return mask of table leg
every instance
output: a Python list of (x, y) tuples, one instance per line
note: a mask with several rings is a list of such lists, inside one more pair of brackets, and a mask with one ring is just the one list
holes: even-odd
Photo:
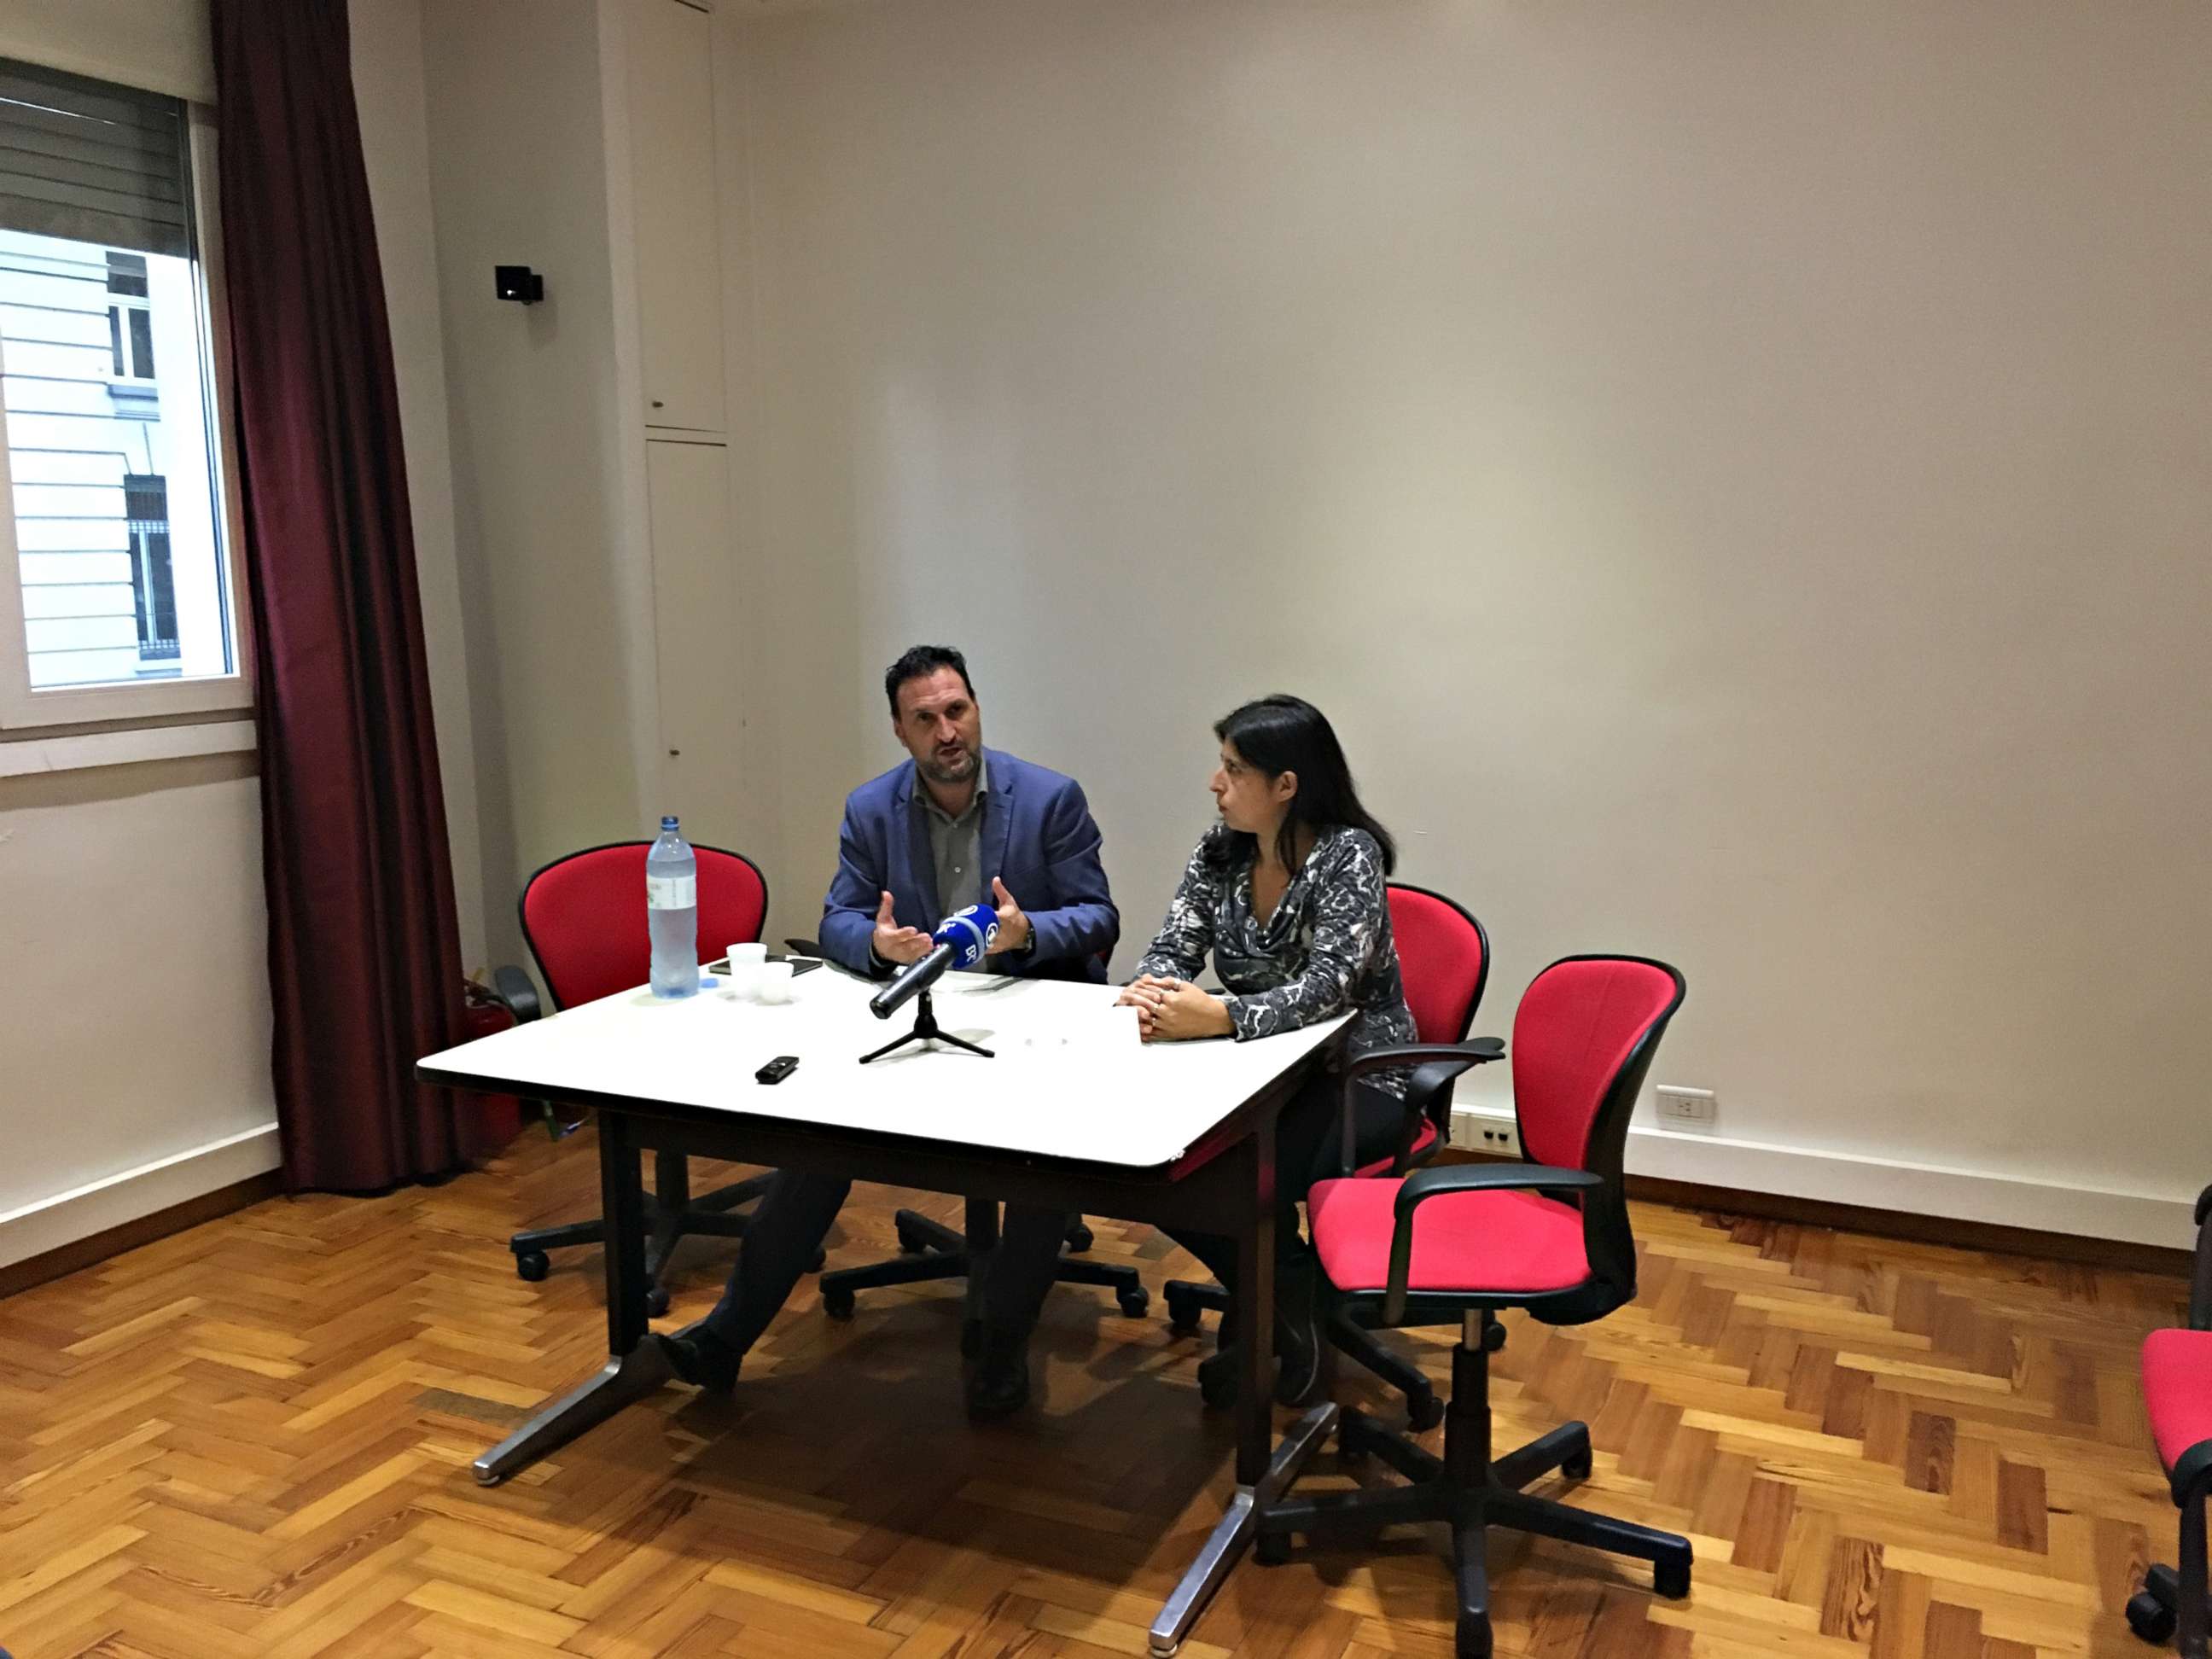
[(1173, 1655), (1256, 1534), (1256, 1512), (1287, 1486), (1334, 1423), (1337, 1410), (1332, 1404), (1307, 1413), (1270, 1457), (1273, 1386), (1273, 1269), (1276, 1198), (1273, 1120), (1269, 1117), (1255, 1134), (1222, 1156), (1233, 1160), (1236, 1186), (1244, 1194), (1236, 1229), (1237, 1285), (1232, 1304), (1240, 1376), (1236, 1423), (1236, 1489), (1223, 1516), (1151, 1626), (1150, 1648), (1154, 1656)]
[(536, 1413), (504, 1440), (476, 1460), (473, 1471), (480, 1484), (495, 1485), (599, 1424), (623, 1407), (656, 1390), (670, 1376), (657, 1344), (642, 1343), (648, 1325), (640, 1158), (633, 1125), (625, 1114), (604, 1109), (598, 1115), (602, 1201), (606, 1232), (604, 1253), (610, 1359), (597, 1374)]

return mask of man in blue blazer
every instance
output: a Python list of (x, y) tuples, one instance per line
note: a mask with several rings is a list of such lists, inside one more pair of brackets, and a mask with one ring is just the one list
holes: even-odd
[[(927, 953), (937, 920), (974, 903), (991, 903), (1000, 921), (989, 966), (1002, 974), (1104, 981), (1119, 924), (1099, 857), (1101, 836), (1079, 787), (1070, 778), (981, 745), (978, 704), (961, 653), (923, 645), (903, 653), (884, 676), (894, 732), (912, 758), (849, 794), (840, 833), (840, 865), (825, 898), (820, 941), (826, 954), (854, 971), (883, 978)], [(785, 1170), (761, 1200), (721, 1301), (702, 1322), (659, 1340), (672, 1367), (684, 1380), (719, 1392), (733, 1387), (743, 1357), (779, 1310), (820, 1245), (851, 1187), (847, 1178)], [(1005, 1205), (998, 1244), (971, 1274), (982, 1330), (981, 1351), (965, 1381), (967, 1410), (979, 1422), (1011, 1415), (1030, 1399), (1027, 1342), (1053, 1279), (1070, 1215), (1034, 1205)]]
[(840, 864), (825, 899), (820, 936), (824, 952), (853, 970), (883, 976), (927, 953), (935, 922), (958, 909), (981, 902), (997, 909), (1000, 927), (992, 967), (1007, 975), (1105, 981), (1108, 957), (1118, 939), (1118, 918), (1099, 857), (1102, 837), (1074, 780), (981, 744), (978, 708), (961, 653), (945, 647), (918, 646), (901, 657), (885, 676), (895, 732), (913, 758), (860, 787), (848, 796), (840, 834)]

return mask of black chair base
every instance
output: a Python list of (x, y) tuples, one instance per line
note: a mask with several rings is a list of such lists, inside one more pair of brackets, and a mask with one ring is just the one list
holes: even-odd
[[(651, 1285), (647, 1298), (647, 1312), (656, 1318), (666, 1313), (671, 1297), (660, 1279), (678, 1242), (685, 1237), (743, 1237), (750, 1217), (729, 1212), (763, 1194), (773, 1176), (765, 1173), (694, 1197), (690, 1191), (688, 1164), (683, 1153), (656, 1152), (654, 1188), (643, 1195), (645, 1223), (648, 1230), (645, 1266)], [(527, 1282), (543, 1281), (550, 1270), (548, 1250), (605, 1242), (605, 1219), (595, 1219), (519, 1232), (509, 1239), (519, 1277)], [(818, 1251), (812, 1265), (818, 1270), (823, 1259)]]
[[(969, 1200), (963, 1231), (956, 1231), (915, 1211), (899, 1210), (894, 1220), (902, 1255), (887, 1261), (823, 1273), (819, 1281), (824, 1311), (835, 1319), (853, 1317), (855, 1293), (866, 1289), (968, 1277), (973, 1258), (995, 1243), (998, 1229), (998, 1206), (988, 1200)], [(1149, 1296), (1134, 1268), (1124, 1265), (1085, 1261), (1062, 1257), (1054, 1275), (1057, 1283), (1097, 1285), (1114, 1290), (1121, 1311), (1127, 1317), (1142, 1317), (1149, 1307)], [(1094, 1241), (1091, 1230), (1079, 1220), (1070, 1225), (1066, 1239), (1070, 1252), (1087, 1251)], [(962, 1352), (973, 1357), (981, 1333), (976, 1320), (963, 1321)]]
[(1571, 1422), (1495, 1461), (1491, 1456), (1487, 1354), (1503, 1343), (1504, 1330), (1491, 1313), (1468, 1315), (1461, 1346), (1454, 1352), (1453, 1394), (1445, 1415), (1445, 1455), (1440, 1459), (1358, 1411), (1344, 1410), (1339, 1420), (1339, 1456), (1347, 1465), (1377, 1457), (1411, 1483), (1273, 1501), (1259, 1516), (1255, 1558), (1265, 1566), (1285, 1561), (1294, 1535), (1320, 1545), (1366, 1538), (1388, 1526), (1433, 1522), (1450, 1526), (1459, 1603), (1455, 1649), (1459, 1659), (1486, 1659), (1492, 1650), (1486, 1551), (1486, 1529), (1503, 1527), (1650, 1561), (1657, 1594), (1673, 1599), (1688, 1595), (1693, 1551), (1687, 1539), (1526, 1494), (1524, 1488), (1554, 1470), (1579, 1480), (1591, 1473), (1592, 1455), (1587, 1425)]
[[(1340, 1310), (1332, 1311), (1324, 1322), (1324, 1334), (1333, 1346), (1382, 1378), (1405, 1396), (1409, 1426), (1418, 1433), (1431, 1430), (1444, 1419), (1444, 1402), (1418, 1366), (1389, 1349)], [(1203, 1313), (1210, 1310), (1226, 1317), (1230, 1297), (1220, 1284), (1170, 1280), (1163, 1287), (1172, 1330), (1186, 1335), (1198, 1330)], [(1208, 1406), (1223, 1409), (1234, 1401), (1206, 1398)]]
[[(2175, 1639), (2184, 1599), (2179, 1574), (2173, 1566), (2160, 1565), (2148, 1569), (2142, 1590), (2127, 1602), (2125, 1614), (2131, 1632), (2140, 1639), (2162, 1647)], [(2182, 1632), (2176, 1650), (2185, 1659), (2205, 1659), (2208, 1652), (2207, 1626), (2212, 1624), (2212, 1608), (2202, 1608), (2193, 1632)]]

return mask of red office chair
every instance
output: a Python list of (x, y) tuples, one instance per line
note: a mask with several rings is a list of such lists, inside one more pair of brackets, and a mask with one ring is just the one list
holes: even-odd
[(2128, 1623), (2139, 1638), (2161, 1645), (2179, 1634), (2178, 1652), (2188, 1659), (2208, 1659), (2207, 1496), (2212, 1490), (2212, 1187), (2206, 1188), (2196, 1203), (2198, 1237), (2187, 1328), (2154, 1330), (2145, 1340), (2141, 1362), (2144, 1399), (2156, 1449), (2180, 1514), (2179, 1567), (2151, 1566), (2141, 1590), (2126, 1606)]
[[(641, 986), (649, 979), (651, 951), (645, 895), (645, 863), (652, 842), (639, 840), (589, 848), (556, 860), (532, 875), (518, 902), (522, 929), (555, 1009), (571, 1007)], [(695, 1197), (690, 1191), (688, 1162), (681, 1152), (658, 1152), (653, 1190), (647, 1194), (648, 1309), (656, 1316), (665, 1312), (669, 1297), (659, 1281), (678, 1241), (687, 1235), (742, 1237), (748, 1218), (727, 1212), (762, 1194), (769, 1177), (760, 1176)], [(769, 902), (766, 882), (758, 868), (741, 854), (697, 846), (698, 951), (702, 963), (720, 957), (728, 945), (760, 939)], [(550, 1249), (605, 1242), (603, 1218), (519, 1232), (509, 1240), (521, 1279), (534, 1282), (546, 1277)], [(537, 1018), (540, 1011), (527, 976), (517, 967), (505, 967), (495, 974), (495, 988), (520, 1022)]]
[[(1556, 1468), (1577, 1480), (1592, 1471), (1588, 1425), (1571, 1422), (1494, 1461), (1491, 1443), (1487, 1358), (1505, 1340), (1497, 1311), (1516, 1307), (1557, 1326), (1594, 1322), (1633, 1299), (1637, 1269), (1621, 1164), (1629, 1118), (1660, 1040), (1686, 989), (1681, 975), (1665, 963), (1626, 957), (1577, 957), (1556, 963), (1538, 975), (1521, 1000), (1512, 1036), (1516, 1115), (1528, 1163), (1432, 1167), (1398, 1179), (1346, 1178), (1316, 1184), (1308, 1200), (1315, 1245), (1331, 1285), (1371, 1324), (1462, 1324), (1441, 1460), (1354, 1410), (1342, 1413), (1339, 1448), (1349, 1462), (1373, 1453), (1412, 1483), (1272, 1502), (1260, 1513), (1257, 1556), (1264, 1565), (1284, 1560), (1293, 1534), (1320, 1542), (1365, 1536), (1390, 1525), (1438, 1521), (1452, 1526), (1459, 1602), (1455, 1650), (1462, 1659), (1480, 1659), (1492, 1651), (1485, 1553), (1486, 1528), (1498, 1525), (1653, 1561), (1657, 1592), (1671, 1598), (1688, 1594), (1692, 1559), (1688, 1540), (1528, 1494), (1523, 1488)], [(1348, 1072), (1404, 1061), (1411, 1050), (1361, 1057)]]
[[(1409, 1083), (1407, 1126), (1412, 1138), (1392, 1158), (1377, 1160), (1354, 1171), (1365, 1178), (1399, 1175), (1426, 1161), (1448, 1140), (1454, 1079), (1470, 1066), (1503, 1056), (1503, 1045), (1495, 1038), (1466, 1042), (1486, 984), (1491, 959), (1486, 932), (1474, 915), (1443, 894), (1395, 882), (1387, 888), (1392, 932), (1400, 958), (1405, 993), (1424, 1054), (1432, 1056), (1415, 1068)], [(1425, 1431), (1442, 1419), (1443, 1405), (1419, 1369), (1386, 1348), (1340, 1310), (1333, 1310), (1326, 1329), (1333, 1345), (1404, 1393), (1413, 1427)], [(1203, 1310), (1226, 1310), (1227, 1293), (1218, 1284), (1171, 1280), (1164, 1288), (1172, 1327), (1180, 1333), (1196, 1329)], [(1229, 1376), (1229, 1367), (1216, 1367), (1214, 1374)]]

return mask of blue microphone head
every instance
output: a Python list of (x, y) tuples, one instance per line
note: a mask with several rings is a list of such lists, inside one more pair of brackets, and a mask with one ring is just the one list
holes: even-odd
[(999, 930), (995, 908), (978, 903), (955, 913), (940, 921), (933, 936), (934, 945), (951, 946), (955, 953), (951, 967), (956, 970), (970, 969), (982, 962)]

